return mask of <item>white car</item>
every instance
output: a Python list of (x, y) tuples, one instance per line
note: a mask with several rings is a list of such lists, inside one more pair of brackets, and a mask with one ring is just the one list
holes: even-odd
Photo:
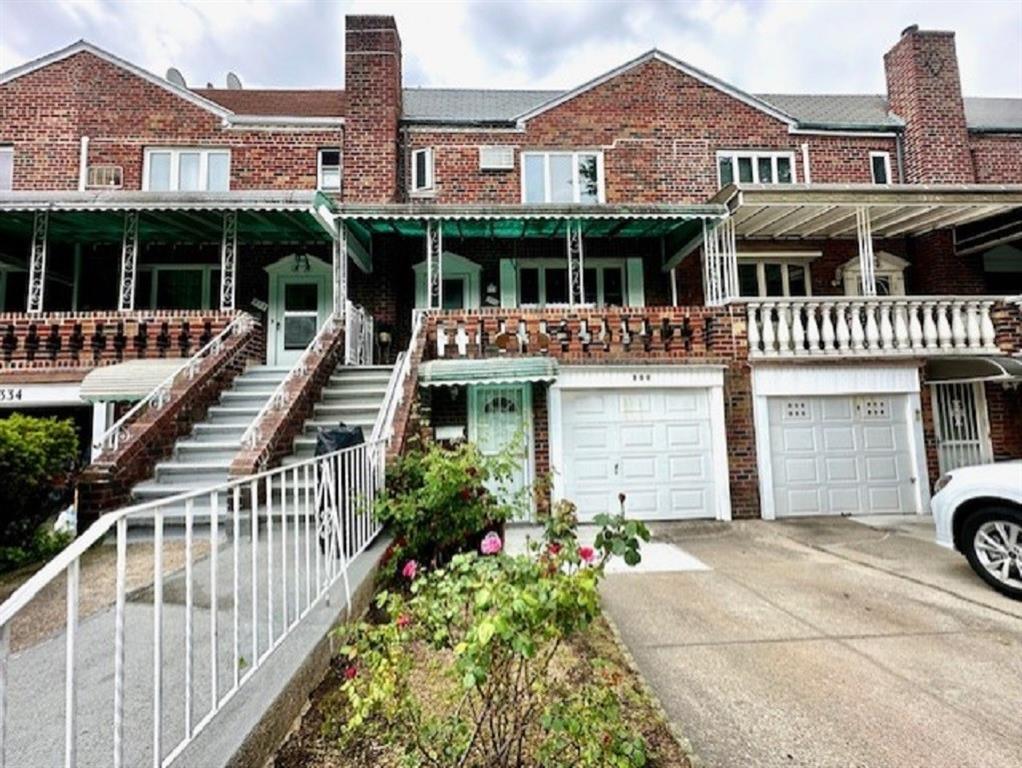
[(1022, 460), (958, 468), (941, 477), (936, 486), (931, 506), (936, 528), (937, 544), (963, 553), (979, 576), (995, 589), (1010, 597), (1022, 600)]

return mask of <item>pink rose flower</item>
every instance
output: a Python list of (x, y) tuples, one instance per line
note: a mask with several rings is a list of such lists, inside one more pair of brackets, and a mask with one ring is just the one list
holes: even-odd
[(548, 546), (548, 551), (552, 556), (556, 556), (560, 553), (561, 549), (561, 544), (555, 542), (551, 542)]
[(409, 560), (402, 569), (402, 574), (407, 580), (415, 580), (418, 570), (418, 563), (414, 560)]
[(404, 628), (408, 626), (411, 622), (411, 617), (406, 614), (400, 614), (397, 619), (396, 623), (399, 628)]
[(503, 546), (500, 536), (496, 532), (490, 531), (483, 539), (480, 546), (481, 553), (485, 555), (491, 555), (499, 553), (502, 550)]
[(347, 680), (352, 680), (357, 677), (358, 673), (357, 666), (352, 665), (345, 668), (344, 675)]
[(587, 564), (594, 562), (596, 555), (595, 550), (589, 546), (583, 546), (578, 548), (577, 553), (582, 561)]

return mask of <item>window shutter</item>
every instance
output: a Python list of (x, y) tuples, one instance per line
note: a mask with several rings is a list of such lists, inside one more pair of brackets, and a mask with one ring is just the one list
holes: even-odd
[(518, 304), (517, 273), (517, 265), (515, 260), (511, 259), (502, 259), (500, 262), (500, 284), (501, 306), (507, 308), (515, 308)]
[(645, 306), (643, 262), (641, 258), (628, 258), (626, 261), (627, 277), (627, 304), (634, 307), (639, 306)]

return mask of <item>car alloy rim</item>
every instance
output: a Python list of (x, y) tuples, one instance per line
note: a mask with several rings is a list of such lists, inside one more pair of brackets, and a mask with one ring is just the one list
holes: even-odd
[(995, 520), (983, 523), (977, 530), (974, 539), (974, 546), (977, 558), (986, 571), (997, 580), (1014, 588), (1022, 589), (1022, 525), (1007, 520)]

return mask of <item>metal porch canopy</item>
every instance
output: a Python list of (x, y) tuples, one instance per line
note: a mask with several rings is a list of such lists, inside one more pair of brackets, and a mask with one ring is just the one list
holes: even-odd
[(1022, 382), (1022, 358), (1006, 356), (990, 356), (986, 357), (952, 357), (933, 359), (926, 362), (926, 380), (931, 383), (971, 382), (984, 381), (1015, 383)]
[(138, 213), (138, 236), (144, 242), (221, 242), (224, 213), (236, 213), (238, 242), (247, 243), (329, 242), (336, 236), (332, 220), (334, 204), (327, 195), (314, 191), (154, 192), (116, 191), (70, 192), (39, 192), (25, 191), (0, 193), (0, 239), (18, 238), (31, 239), (36, 213), (48, 213), (48, 239), (52, 242), (98, 242), (121, 243), (124, 233), (125, 214)]
[(718, 220), (726, 217), (727, 209), (721, 204), (681, 205), (500, 205), (390, 204), (373, 206), (343, 205), (338, 208), (338, 215), (365, 244), (373, 234), (425, 237), (430, 223), (442, 222), (445, 237), (518, 239), (564, 237), (570, 224), (579, 224), (583, 237), (664, 237), (673, 240), (687, 240), (701, 232), (703, 220)]
[(721, 190), (709, 202), (727, 207), (737, 236), (744, 239), (801, 239), (858, 238), (861, 219), (867, 219), (874, 239), (925, 234), (935, 230), (955, 227), (1022, 209), (1022, 185), (918, 185), (826, 184), (764, 185), (732, 184)]
[(557, 379), (558, 367), (556, 360), (545, 357), (514, 357), (512, 358), (444, 360), (429, 361), (422, 364), (419, 373), (419, 385), (425, 387), (458, 386), (477, 384), (503, 384), (551, 381)]

